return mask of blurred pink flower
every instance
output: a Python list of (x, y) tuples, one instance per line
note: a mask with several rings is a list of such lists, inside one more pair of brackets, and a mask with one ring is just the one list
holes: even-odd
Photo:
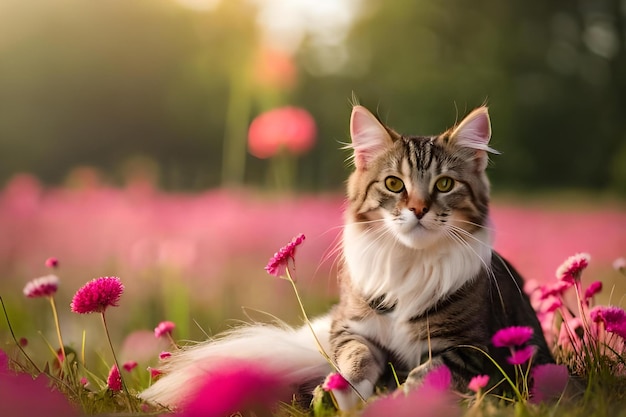
[(622, 257), (616, 259), (615, 260), (612, 265), (615, 270), (621, 272), (625, 272), (626, 270), (626, 258)]
[(446, 365), (440, 365), (427, 373), (422, 382), (422, 386), (429, 387), (441, 391), (446, 391), (450, 389), (451, 385), (452, 378), (450, 370)]
[(590, 311), (590, 316), (594, 322), (603, 322), (607, 332), (614, 333), (626, 339), (626, 312), (621, 308), (614, 306), (597, 306)]
[(160, 370), (155, 368), (149, 367), (147, 369), (150, 374), (151, 379), (155, 379), (164, 373)]
[(19, 345), (23, 347), (26, 347), (28, 344), (28, 339), (24, 337), (21, 337), (19, 340)]
[(59, 278), (55, 275), (49, 275), (33, 279), (27, 283), (23, 290), (24, 295), (29, 298), (42, 297), (48, 297), (54, 295), (57, 291), (59, 283)]
[(573, 286), (573, 282), (563, 281), (559, 281), (552, 284), (543, 285), (540, 289), (541, 293), (540, 298), (545, 299), (552, 296), (559, 297), (563, 295), (566, 290)]
[(164, 360), (170, 357), (171, 357), (171, 353), (166, 351), (164, 351), (159, 354), (159, 358), (160, 360)]
[(533, 335), (533, 330), (531, 327), (523, 326), (512, 326), (498, 330), (492, 338), (492, 342), (495, 347), (509, 347), (520, 346), (526, 343)]
[(132, 360), (124, 363), (122, 366), (127, 372), (131, 372), (132, 370), (138, 366), (138, 364), (136, 361), (132, 361)]
[(92, 280), (79, 289), (74, 296), (71, 303), (71, 310), (76, 313), (83, 314), (93, 313), (97, 312), (101, 313), (111, 306), (117, 306), (124, 289), (123, 285), (118, 277), (101, 277)]
[(176, 326), (174, 322), (168, 321), (161, 321), (154, 330), (154, 334), (156, 338), (160, 338), (164, 336), (171, 335)]
[(81, 385), (82, 385), (86, 387), (89, 383), (88, 379), (85, 377), (81, 377), (79, 381)]
[(587, 267), (591, 258), (589, 254), (585, 253), (579, 253), (569, 257), (557, 270), (556, 275), (557, 279), (567, 282), (574, 283), (575, 281), (579, 281), (583, 270)]
[(531, 402), (538, 403), (558, 399), (564, 391), (569, 381), (569, 373), (568, 369), (565, 365), (549, 364), (538, 365), (533, 368), (531, 376), (533, 381), (531, 391)]
[(273, 415), (277, 403), (291, 400), (291, 389), (281, 380), (280, 376), (266, 371), (258, 364), (242, 362), (244, 363), (224, 363), (222, 367), (201, 377), (198, 381), (198, 389), (182, 407), (178, 415), (185, 417), (221, 417), (233, 415), (239, 412), (243, 415), (253, 415), (266, 416)]
[(9, 417), (30, 417), (35, 416), (58, 417), (70, 417), (79, 416), (79, 412), (62, 393), (53, 389), (49, 385), (49, 379), (43, 374), (35, 378), (29, 374), (15, 372), (8, 367), (8, 358), (5, 352), (0, 349), (0, 393), (1, 415)]
[(258, 158), (264, 159), (274, 156), (283, 148), (296, 155), (304, 153), (312, 148), (316, 134), (316, 126), (313, 117), (304, 109), (293, 107), (282, 107), (262, 113), (253, 120), (249, 128), (248, 137), (248, 147), (251, 154)]
[(57, 268), (59, 263), (58, 259), (54, 257), (49, 257), (51, 258), (46, 259), (45, 264), (46, 267), (53, 269)]
[(470, 381), (468, 385), (468, 387), (470, 390), (478, 393), (480, 390), (486, 387), (489, 381), (490, 377), (487, 375), (475, 375)]
[(533, 345), (529, 345), (520, 349), (512, 349), (511, 356), (507, 357), (507, 361), (512, 365), (521, 365), (529, 361), (536, 351), (536, 347)]
[(256, 59), (254, 76), (257, 83), (263, 86), (273, 88), (290, 88), (296, 83), (297, 69), (292, 57), (287, 53), (273, 48), (265, 47), (260, 50)]
[(450, 390), (442, 390), (430, 385), (423, 384), (406, 395), (400, 392), (386, 396), (382, 396), (367, 403), (366, 407), (361, 415), (363, 417), (379, 417), (383, 416), (404, 417), (413, 417), (420, 415), (431, 417), (454, 417), (462, 415), (457, 399), (452, 394)]
[(587, 289), (586, 290), (584, 296), (584, 301), (588, 303), (589, 300), (602, 290), (603, 286), (603, 285), (601, 281), (596, 281), (592, 283), (591, 283)]
[(120, 372), (117, 365), (113, 365), (110, 370), (107, 380), (107, 386), (110, 390), (118, 392), (122, 390), (122, 381)]
[(341, 391), (349, 388), (350, 386), (349, 384), (341, 374), (335, 372), (328, 375), (323, 383), (322, 388), (326, 391), (337, 390)]
[(296, 247), (303, 243), (305, 239), (305, 235), (301, 233), (293, 238), (291, 242), (279, 249), (269, 261), (265, 269), (270, 275), (279, 277), (287, 266), (289, 259), (294, 259), (295, 255)]

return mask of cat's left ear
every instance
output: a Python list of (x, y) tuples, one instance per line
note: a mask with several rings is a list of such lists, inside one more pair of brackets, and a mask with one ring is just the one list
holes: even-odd
[(476, 159), (478, 163), (477, 169), (482, 171), (486, 168), (488, 160), (487, 152), (494, 153), (499, 153), (497, 151), (488, 146), (491, 136), (491, 125), (487, 106), (482, 106), (474, 110), (470, 113), (453, 129), (449, 137), (449, 141), (457, 146), (476, 150)]

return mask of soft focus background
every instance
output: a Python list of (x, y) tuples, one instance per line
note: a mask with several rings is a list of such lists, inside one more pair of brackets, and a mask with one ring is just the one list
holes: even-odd
[[(61, 286), (57, 299), (66, 342), (79, 346), (83, 330), (99, 325), (97, 318), (72, 316), (68, 306), (74, 291), (91, 278), (117, 274), (127, 287), (120, 306), (110, 312), (117, 344), (134, 331), (151, 330), (161, 319), (177, 322), (176, 337), (198, 339), (234, 324), (227, 319), (268, 319), (262, 311), (293, 323), (299, 322), (297, 306), (288, 283), (266, 275), (262, 269), (272, 253), (301, 231), (308, 235), (297, 260), (299, 287), (310, 314), (322, 312), (335, 300), (336, 243), (340, 234), (343, 184), (349, 171), (342, 145), (348, 140), (348, 122), (353, 95), (400, 132), (430, 134), (441, 132), (474, 107), (488, 103), (493, 121), (493, 146), (503, 154), (494, 158), (490, 170), (495, 195), (493, 213), (497, 247), (527, 278), (546, 282), (566, 257), (582, 250), (592, 254), (592, 264), (584, 280), (605, 280), (605, 300), (622, 305), (626, 285), (610, 267), (615, 258), (626, 255), (626, 0), (541, 1), (460, 0), (408, 2), (364, 0), (1, 0), (0, 15), (0, 291), (18, 336), (28, 336), (32, 350), (43, 343), (37, 332), (55, 341), (49, 307), (43, 300), (27, 300), (20, 294), (27, 280), (51, 272), (44, 267), (46, 257), (59, 257)], [(87, 341), (95, 348), (102, 332), (88, 330)], [(10, 340), (3, 320), (0, 329), (3, 340)]]

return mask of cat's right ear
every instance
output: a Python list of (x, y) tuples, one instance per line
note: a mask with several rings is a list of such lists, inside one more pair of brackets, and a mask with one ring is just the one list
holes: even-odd
[(350, 122), (350, 132), (352, 143), (352, 147), (354, 154), (354, 163), (357, 169), (367, 169), (368, 164), (377, 156), (394, 143), (386, 128), (379, 122), (377, 118), (364, 107), (358, 105), (353, 107)]

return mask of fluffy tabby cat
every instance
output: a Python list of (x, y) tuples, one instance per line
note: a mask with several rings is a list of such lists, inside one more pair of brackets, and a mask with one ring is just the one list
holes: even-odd
[[(552, 358), (535, 314), (522, 288), (523, 281), (513, 267), (492, 249), (492, 236), (489, 219), (489, 185), (486, 175), (491, 129), (487, 107), (477, 108), (451, 129), (437, 136), (404, 136), (385, 126), (365, 108), (357, 105), (353, 109), (350, 123), (351, 145), (355, 169), (348, 181), (348, 200), (343, 237), (343, 259), (340, 274), (340, 302), (326, 316), (313, 320), (313, 326), (323, 346), (354, 389), (335, 393), (342, 409), (352, 408), (362, 398), (370, 398), (376, 386), (385, 385), (390, 380), (389, 361), (400, 378), (406, 379), (405, 390), (415, 386), (430, 369), (444, 363), (452, 372), (454, 388), (465, 392), (470, 377), (479, 374), (492, 374), (495, 381), (502, 379), (484, 353), (466, 346), (470, 345), (486, 351), (508, 372), (513, 372), (506, 360), (509, 351), (491, 345), (491, 336), (501, 328), (515, 325), (533, 327), (534, 335), (530, 343), (536, 346), (533, 364), (551, 362)], [(169, 359), (165, 369), (167, 374), (140, 395), (146, 400), (172, 406), (183, 403), (200, 378), (205, 378), (225, 360), (250, 360), (293, 387), (294, 392), (308, 390), (320, 383), (332, 369), (318, 351), (308, 328), (293, 329), (286, 326), (256, 324), (239, 328), (217, 338), (182, 350)]]

